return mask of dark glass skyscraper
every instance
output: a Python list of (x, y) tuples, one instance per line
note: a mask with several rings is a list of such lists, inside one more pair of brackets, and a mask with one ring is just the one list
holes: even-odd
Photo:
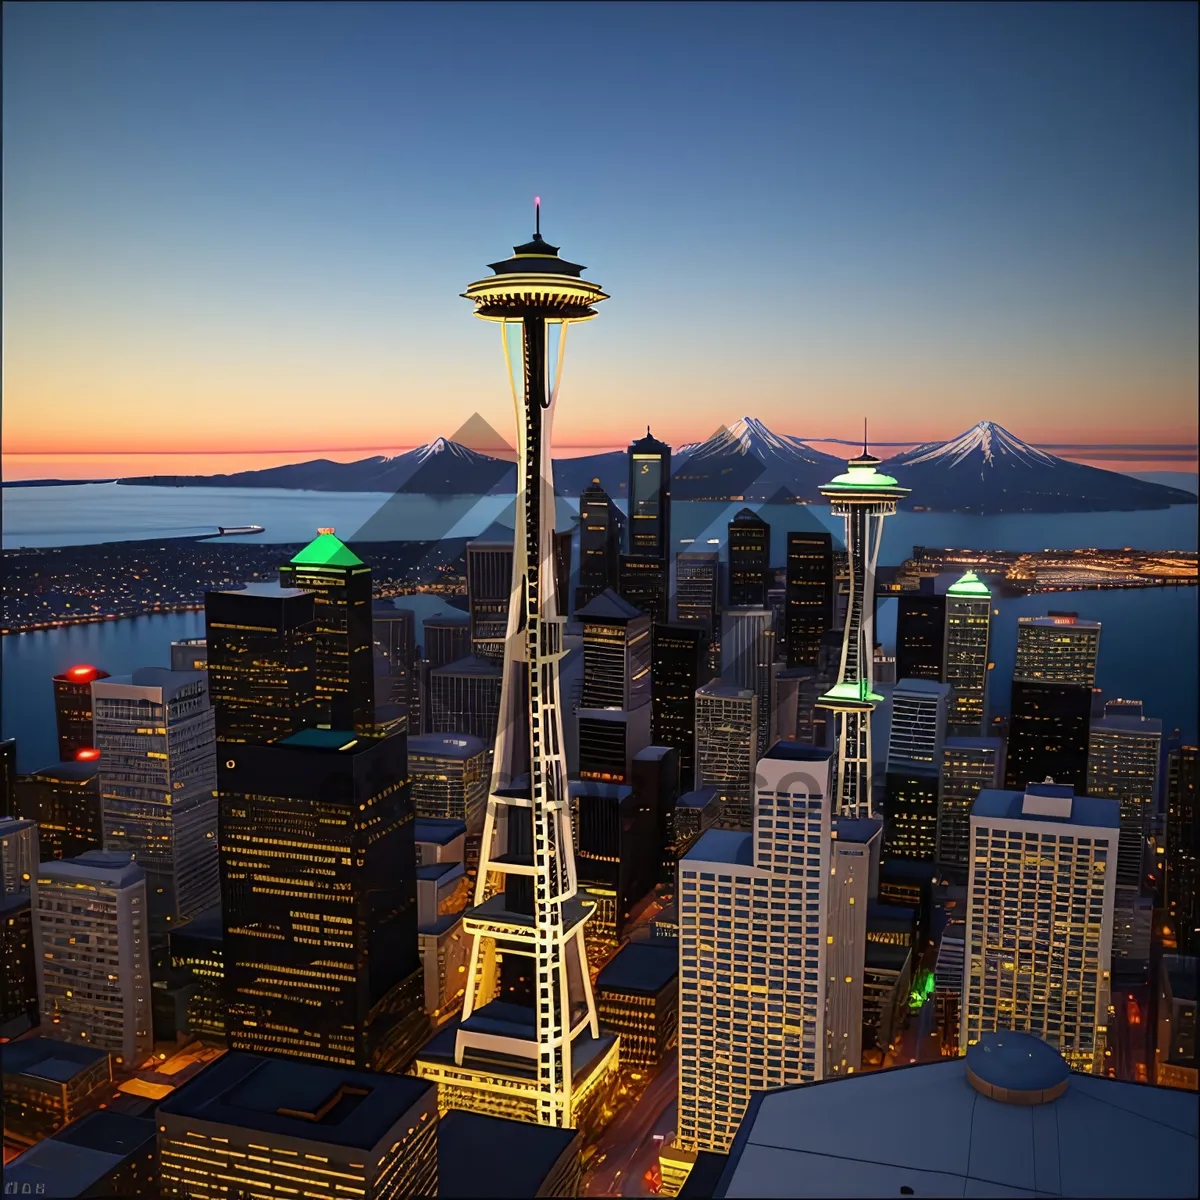
[(619, 558), (624, 520), (619, 510), (600, 484), (599, 479), (594, 480), (580, 495), (580, 559), (579, 582), (576, 592), (575, 606), (578, 610), (608, 588), (617, 588), (618, 581)]
[(429, 664), (431, 670), (457, 661), (471, 655), (471, 623), (468, 615), (448, 613), (424, 619), (423, 625), (423, 657)]
[(36, 821), (39, 827), (39, 852), (42, 861), (76, 858), (86, 852), (103, 848), (102, 812), (97, 760), (64, 762), (22, 776), (15, 783), (15, 816)]
[(668, 616), (669, 598), (668, 564), (666, 560), (644, 555), (620, 555), (618, 590), (621, 597), (648, 616), (653, 623)]
[(1200, 881), (1197, 870), (1197, 859), (1200, 852), (1200, 828), (1197, 821), (1197, 792), (1200, 781), (1200, 751), (1194, 746), (1181, 746), (1170, 751), (1167, 763), (1166, 865), (1166, 894), (1167, 910), (1174, 927), (1176, 942), (1180, 954), (1194, 956), (1200, 953)]
[(751, 509), (746, 508), (739, 511), (728, 525), (729, 583), (729, 605), (765, 607), (767, 603), (768, 575), (770, 547), (770, 525)]
[[(264, 744), (317, 723), (315, 596), (310, 592), (269, 583), (255, 583), (238, 590), (206, 592), (205, 601), (209, 695), (215, 718), (216, 741), (220, 743)], [(218, 753), (218, 780), (226, 756)]]
[(708, 660), (708, 638), (704, 629), (695, 623), (658, 624), (654, 631), (652, 658), (653, 692), (652, 741), (655, 746), (671, 746), (678, 752), (680, 792), (688, 792), (695, 786), (695, 694), (698, 688), (709, 681)]
[(702, 627), (707, 638), (712, 642), (719, 631), (718, 614), (720, 609), (719, 596), (719, 555), (715, 552), (687, 552), (676, 555), (676, 606), (677, 620), (682, 623), (695, 623)]
[(828, 532), (789, 531), (787, 536), (786, 601), (785, 613), (787, 662), (789, 667), (818, 667), (821, 636), (833, 627), (834, 587), (832, 536)]
[(474, 541), (468, 543), (466, 549), (466, 573), (470, 628), (471, 654), (502, 664), (511, 596), (513, 548), (512, 543)]
[(109, 673), (89, 665), (78, 665), (54, 677), (55, 707), (60, 760), (65, 762), (75, 759), (80, 750), (90, 749), (93, 745), (91, 684), (96, 680), (107, 678)]
[(1092, 697), (1091, 686), (1015, 678), (1012, 687), (1012, 698), (1005, 780), (1005, 789), (1019, 790), (1030, 784), (1039, 784), (1048, 778), (1059, 784), (1073, 786), (1082, 794), (1086, 788)]
[(896, 670), (898, 679), (925, 679), (944, 682), (945, 663), (946, 595), (934, 595), (931, 591), (914, 594), (901, 594), (898, 599), (896, 645)]
[(374, 703), (371, 570), (358, 556), (336, 537), (333, 528), (319, 529), (317, 538), (280, 569), (279, 585), (310, 591), (315, 595), (317, 724), (339, 729), (354, 729), (366, 733), (374, 727)]
[(670, 535), (670, 505), (671, 447), (653, 437), (648, 426), (646, 436), (632, 443), (628, 448), (629, 470), (628, 508), (629, 514), (629, 553), (668, 562), (672, 546)]
[(309, 729), (270, 745), (229, 748), (221, 799), (221, 855), (229, 1048), (361, 1068), (402, 1071), (426, 1031), (418, 947), (414, 824), (407, 773), (405, 738), (359, 739), (350, 731)]

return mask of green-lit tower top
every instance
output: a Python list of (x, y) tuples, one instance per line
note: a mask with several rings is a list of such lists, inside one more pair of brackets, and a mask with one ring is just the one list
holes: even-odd
[(962, 577), (947, 589), (947, 595), (959, 597), (990, 598), (992, 592), (973, 571), (968, 570)]
[(344, 543), (336, 537), (333, 527), (318, 528), (318, 536), (291, 559), (291, 564), (299, 566), (316, 567), (351, 568), (366, 566), (364, 562)]

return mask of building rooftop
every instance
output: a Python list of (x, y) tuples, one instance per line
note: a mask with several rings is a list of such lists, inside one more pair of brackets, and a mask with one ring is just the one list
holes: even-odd
[(838, 841), (865, 844), (882, 831), (883, 821), (879, 818), (855, 818), (835, 815), (831, 820), (831, 831)]
[(463, 821), (451, 818), (417, 817), (414, 822), (414, 842), (435, 845), (447, 845), (457, 838), (466, 835), (467, 827)]
[(416, 879), (421, 880), (434, 880), (439, 881), (445, 876), (451, 873), (464, 874), (464, 863), (451, 861), (444, 861), (417, 865), (416, 870)]
[(946, 736), (944, 744), (945, 748), (950, 749), (954, 748), (969, 749), (989, 749), (998, 751), (1003, 747), (1004, 739), (996, 736)]
[(206, 909), (179, 926), (172, 929), (170, 933), (171, 938), (186, 937), (223, 942), (224, 925), (221, 906), (218, 904)]
[(1101, 626), (1100, 622), (1080, 618), (1077, 613), (1069, 612), (1061, 612), (1040, 617), (1022, 616), (1018, 617), (1018, 624), (1042, 627), (1074, 627), (1084, 630), (1099, 630)]
[(90, 1146), (80, 1146), (52, 1136), (34, 1145), (4, 1167), (5, 1190), (9, 1194), (35, 1194), (62, 1200), (93, 1194), (112, 1194), (104, 1192), (92, 1193), (91, 1189), (123, 1161), (124, 1154)]
[(355, 731), (309, 728), (279, 740), (274, 744), (291, 748), (309, 749), (336, 752), (350, 750), (354, 748), (365, 748), (367, 743), (360, 742)]
[(1090, 729), (1094, 732), (1127, 732), (1160, 737), (1162, 730), (1162, 723), (1160, 719), (1114, 713), (1108, 712), (1101, 718), (1092, 721)]
[(818, 762), (828, 761), (833, 756), (833, 751), (829, 748), (785, 740), (781, 740), (774, 743), (762, 757), (775, 760)]
[(683, 861), (708, 862), (747, 866), (753, 865), (753, 843), (752, 834), (739, 831), (711, 829), (702, 834), (695, 844), (685, 855)]
[(915, 693), (926, 694), (935, 696), (948, 695), (952, 689), (949, 684), (939, 682), (935, 680), (920, 678), (906, 677), (898, 680), (894, 687), (893, 696), (903, 693)]
[(502, 674), (502, 668), (493, 661), (472, 655), (468, 655), (453, 662), (432, 670), (430, 675), (446, 676), (450, 675), (465, 676), (475, 676), (489, 678), (500, 678)]
[(678, 976), (678, 955), (676, 942), (647, 940), (627, 943), (601, 970), (597, 978), (597, 988), (654, 995), (659, 992)]
[(101, 1109), (71, 1122), (54, 1136), (53, 1140), (124, 1156), (137, 1150), (146, 1143), (157, 1138), (154, 1120)]
[(1116, 799), (1075, 795), (1070, 797), (1070, 817), (1025, 811), (1025, 794), (1060, 798), (1044, 790), (1047, 785), (1031, 785), (1023, 791), (1010, 791), (998, 789), (982, 789), (971, 808), (971, 819), (1011, 819), (1114, 829), (1119, 829), (1119, 803)]
[(162, 690), (165, 698), (182, 688), (198, 681), (207, 682), (207, 672), (190, 670), (177, 671), (164, 667), (142, 667), (129, 674), (96, 681), (94, 695), (101, 696), (113, 696), (113, 689), (124, 687), (133, 687)]
[(634, 756), (634, 761), (660, 761), (672, 753), (678, 753), (674, 747), (655, 745), (650, 745), (637, 752)]
[(428, 733), (408, 737), (407, 743), (410, 766), (414, 755), (433, 758), (467, 759), (484, 752), (487, 748), (483, 740), (473, 735), (462, 733)]
[(231, 1050), (161, 1102), (158, 1112), (282, 1136), (314, 1144), (331, 1144), (371, 1151), (436, 1085), (413, 1077), (356, 1071), (284, 1059), (274, 1059)]
[(1192, 1197), (1197, 1194), (1197, 1105), (1194, 1093), (1072, 1073), (1062, 1094), (1041, 1104), (1010, 1104), (981, 1093), (968, 1079), (968, 1060), (961, 1058), (891, 1069), (757, 1094), (748, 1107), (714, 1197), (873, 1197), (909, 1194), (932, 1196)]
[(24, 1074), (60, 1082), (70, 1079), (81, 1071), (108, 1057), (108, 1051), (66, 1042), (46, 1037), (33, 1037), (10, 1042), (4, 1046), (3, 1061), (3, 1074), (8, 1075)]
[(1197, 973), (1198, 961), (1196, 957), (1171, 954), (1162, 956), (1162, 968), (1166, 972), (1170, 986), (1172, 998), (1177, 1001), (1195, 1001), (1197, 993)]
[(685, 808), (702, 809), (719, 800), (719, 794), (716, 788), (711, 786), (690, 791), (679, 796), (675, 803), (675, 808)]
[(37, 882), (63, 880), (96, 883), (121, 888), (131, 886), (144, 879), (145, 873), (142, 867), (134, 862), (131, 854), (91, 850), (73, 859), (46, 861), (39, 865)]
[(318, 530), (318, 536), (290, 560), (293, 565), (338, 567), (342, 568), (365, 566), (364, 562), (338, 538), (332, 528)]
[(578, 621), (630, 621), (644, 616), (643, 611), (637, 608), (622, 597), (613, 588), (607, 588), (582, 607), (576, 610), (575, 616)]
[(283, 587), (277, 581), (249, 583), (239, 588), (221, 589), (215, 589), (221, 594), (255, 597), (283, 600), (313, 594), (302, 589)]
[(100, 768), (96, 760), (88, 761), (68, 760), (42, 768), (31, 773), (31, 777), (50, 782), (86, 783), (95, 778)]
[(580, 1136), (576, 1130), (545, 1126), (460, 1110), (451, 1110), (438, 1124), (438, 1195), (460, 1197), (466, 1200), (477, 1198), (528, 1198), (539, 1194), (546, 1180)]

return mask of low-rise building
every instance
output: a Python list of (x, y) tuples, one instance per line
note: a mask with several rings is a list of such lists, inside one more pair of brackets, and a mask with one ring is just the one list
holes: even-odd
[(638, 1071), (656, 1068), (676, 1041), (678, 1026), (678, 951), (676, 941), (651, 939), (626, 944), (600, 972), (596, 981), (596, 1002), (601, 1025), (620, 1036), (620, 1059), (622, 1067)]
[(4, 1133), (6, 1144), (30, 1145), (49, 1137), (98, 1102), (112, 1081), (112, 1062), (107, 1050), (73, 1044), (46, 1037), (33, 1037), (7, 1044), (3, 1051)]
[(7, 1194), (34, 1194), (62, 1200), (98, 1197), (145, 1197), (157, 1200), (156, 1133), (154, 1119), (107, 1110), (93, 1112), (25, 1151), (4, 1169)]
[(577, 1196), (580, 1182), (581, 1131), (564, 1129), (455, 1109), (443, 1116), (438, 1129), (439, 1194), (459, 1200), (525, 1200), (529, 1198)]

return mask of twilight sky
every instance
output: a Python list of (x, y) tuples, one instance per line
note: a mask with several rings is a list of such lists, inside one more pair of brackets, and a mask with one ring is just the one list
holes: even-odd
[(4, 452), (11, 454), (256, 451), (241, 466), (303, 457), (302, 451), (406, 447), (455, 430), (476, 411), (508, 437), (513, 423), (498, 336), (458, 294), (532, 232), (532, 196), (543, 196), (543, 232), (613, 296), (570, 340), (555, 439), (562, 448), (622, 446), (646, 424), (677, 446), (747, 413), (798, 437), (852, 437), (866, 415), (880, 441), (945, 438), (986, 417), (1035, 443), (1180, 443), (1195, 462), (1197, 367), (1197, 15), (1193, 5), (639, 4), (16, 4), (4, 4), (3, 153)]

